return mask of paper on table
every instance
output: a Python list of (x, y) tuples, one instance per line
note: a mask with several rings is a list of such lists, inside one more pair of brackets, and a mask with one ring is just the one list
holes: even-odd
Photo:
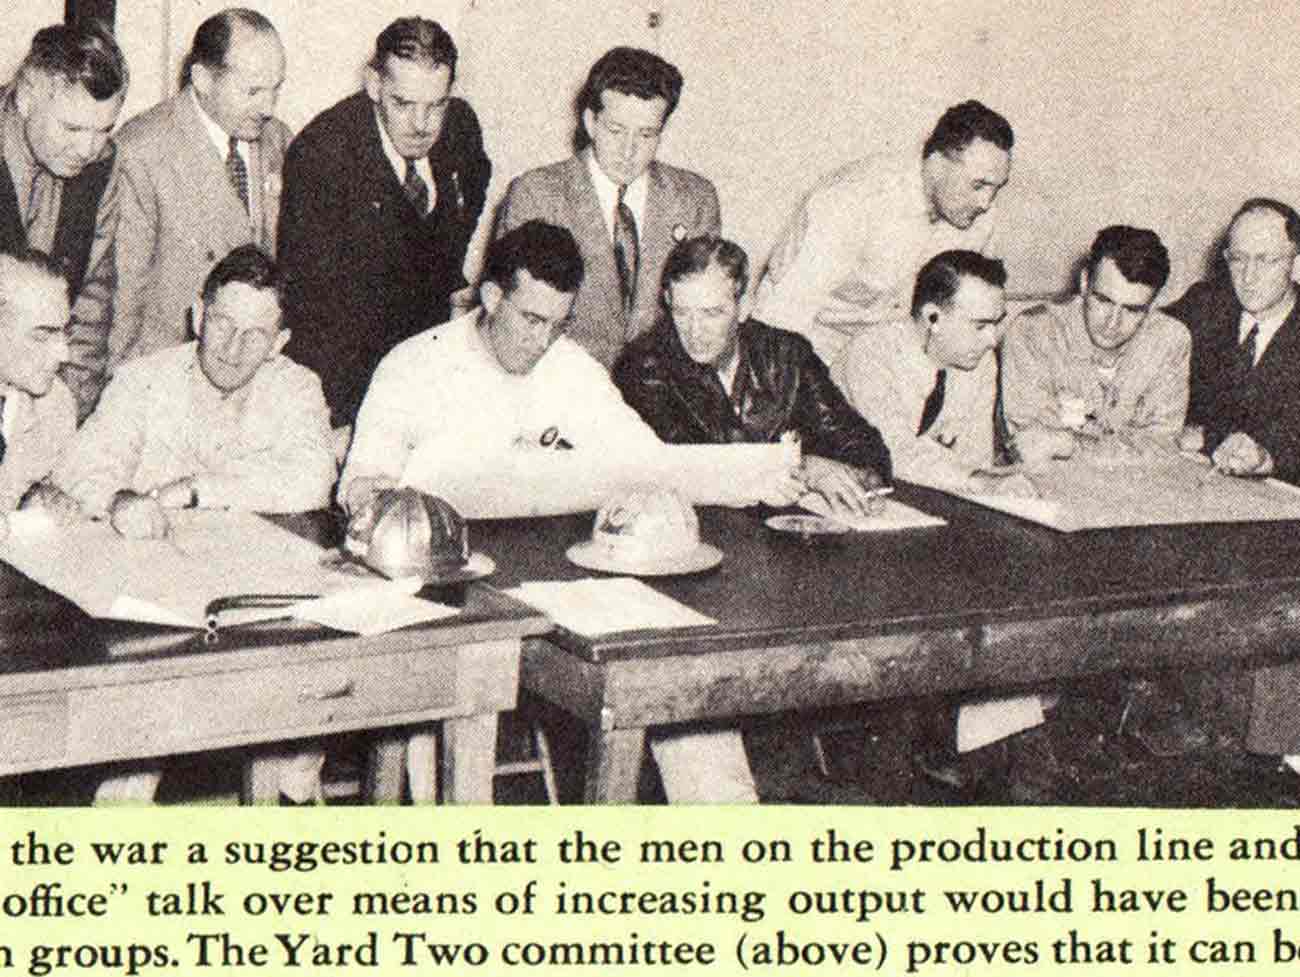
[(421, 586), (419, 578), (409, 578), (398, 581), (369, 583), (308, 601), (300, 602), (281, 612), (295, 618), (323, 625), (337, 630), (365, 635), (374, 635), (418, 624), (455, 616), (458, 612), (455, 608), (414, 596)]
[(977, 749), (1038, 725), (1044, 721), (1042, 701), (1039, 695), (1028, 695), (963, 704), (958, 710), (957, 727), (957, 750), (962, 753)]
[(815, 492), (808, 492), (798, 500), (799, 506), (809, 511), (835, 520), (856, 531), (868, 532), (879, 531), (890, 531), (941, 526), (946, 524), (945, 520), (925, 513), (889, 498), (885, 499), (885, 508), (877, 515), (860, 518), (830, 512), (831, 508), (823, 496)]
[(591, 637), (614, 632), (647, 629), (662, 629), (712, 625), (715, 620), (657, 592), (641, 581), (626, 577), (586, 578), (575, 581), (543, 581), (523, 583), (508, 593), (548, 614), (553, 622), (569, 630)]

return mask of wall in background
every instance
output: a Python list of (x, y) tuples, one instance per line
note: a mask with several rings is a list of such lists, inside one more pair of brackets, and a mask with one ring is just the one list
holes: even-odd
[[(1300, 5), (1244, 5), (1237, 0), (1108, 0), (1087, 6), (1070, 0), (941, 0), (908, 6), (885, 0), (784, 0), (780, 3), (706, 4), (681, 0), (427, 0), (416, 5), (388, 0), (247, 0), (278, 23), (291, 58), (280, 113), (295, 128), (355, 87), (374, 36), (392, 17), (415, 12), (443, 20), (462, 48), (460, 88), (479, 110), (495, 165), (494, 200), (512, 175), (570, 152), (572, 95), (592, 60), (613, 43), (632, 43), (658, 50), (684, 70), (687, 90), (660, 149), (662, 157), (708, 174), (720, 188), (726, 230), (761, 260), (796, 201), (820, 174), (857, 155), (914, 146), (948, 103), (978, 96), (1011, 118), (1018, 139), (1012, 183), (1004, 193), (1001, 241), (1017, 292), (1051, 291), (1069, 285), (1069, 270), (1098, 227), (1117, 220), (1155, 227), (1174, 253), (1173, 293), (1199, 274), (1210, 242), (1241, 198), (1262, 192), (1300, 203), (1300, 100), (1293, 98), (1293, 66), (1300, 62)], [(118, 3), (118, 32), (134, 72), (128, 116), (173, 90), (177, 65), (199, 21), (226, 4), (213, 0)], [(0, 49), (0, 70), (12, 70), (35, 27), (62, 18), (62, 3), (25, 2), (9, 15)]]

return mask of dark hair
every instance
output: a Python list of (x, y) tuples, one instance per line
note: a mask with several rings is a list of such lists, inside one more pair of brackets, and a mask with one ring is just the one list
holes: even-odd
[(1273, 212), (1284, 220), (1286, 236), (1296, 248), (1300, 251), (1300, 214), (1290, 206), (1273, 198), (1257, 197), (1247, 200), (1240, 206), (1229, 223), (1229, 230), (1239, 217), (1249, 212), (1263, 210)]
[(741, 246), (729, 240), (713, 235), (701, 235), (678, 242), (667, 256), (661, 278), (661, 289), (666, 293), (673, 283), (685, 277), (707, 271), (710, 266), (715, 265), (724, 271), (732, 281), (737, 300), (743, 295), (749, 284), (748, 256)]
[(664, 121), (672, 114), (679, 101), (683, 84), (681, 72), (673, 65), (654, 53), (643, 49), (625, 46), (620, 46), (611, 49), (594, 63), (576, 100), (576, 106), (579, 116), (589, 108), (595, 115), (601, 111), (603, 91), (612, 90), (643, 99), (663, 98), (667, 104)]
[(1170, 262), (1167, 250), (1156, 233), (1152, 230), (1122, 225), (1111, 225), (1099, 231), (1092, 244), (1087, 261), (1086, 268), (1090, 281), (1104, 258), (1110, 258), (1127, 281), (1148, 286), (1158, 291), (1166, 284), (1170, 270)]
[(977, 139), (982, 139), (1009, 153), (1014, 145), (1014, 133), (1008, 121), (1000, 114), (976, 100), (969, 100), (948, 108), (940, 118), (924, 144), (922, 156), (927, 157), (937, 152), (950, 156), (961, 152)]
[(280, 270), (274, 261), (256, 245), (249, 243), (235, 248), (213, 267), (204, 282), (201, 294), (205, 304), (213, 301), (221, 288), (231, 283), (242, 283), (254, 288), (274, 291), (279, 301), (282, 293), (282, 278)]
[(1004, 287), (1007, 279), (1006, 271), (1002, 262), (968, 250), (949, 250), (934, 256), (918, 272), (912, 296), (911, 313), (916, 318), (926, 304), (935, 304), (946, 310), (959, 289), (963, 277), (975, 277), (994, 287)]
[[(19, 248), (14, 250), (0, 251), (0, 282), (7, 278), (11, 266), (19, 266), (44, 275), (49, 279), (59, 282), (63, 287), (65, 296), (71, 299), (69, 282), (65, 270), (61, 264), (45, 252), (34, 248)], [(6, 304), (9, 298), (0, 290), (0, 307)]]
[(399, 18), (387, 26), (377, 37), (373, 56), (368, 63), (370, 68), (380, 73), (386, 73), (387, 61), (390, 57), (427, 64), (433, 67), (446, 66), (450, 69), (451, 81), (455, 79), (458, 56), (457, 48), (449, 33), (436, 21), (416, 16)]
[(534, 278), (561, 292), (572, 293), (577, 291), (584, 279), (584, 263), (575, 239), (568, 229), (535, 219), (522, 224), (493, 241), (489, 246), (485, 260), (484, 279), (495, 283), (508, 295), (516, 288), (518, 271), (525, 270)]
[(262, 13), (246, 8), (228, 8), (206, 19), (196, 31), (191, 47), (182, 64), (180, 74), (181, 87), (188, 85), (192, 79), (192, 70), (195, 65), (202, 65), (211, 70), (224, 69), (236, 23), (256, 33), (276, 34), (274, 26)]
[(28, 52), (18, 71), (19, 78), (30, 71), (61, 78), (69, 84), (80, 84), (96, 101), (104, 101), (124, 91), (129, 82), (129, 71), (125, 58), (109, 30), (102, 24), (92, 21), (82, 25), (54, 25), (43, 28), (34, 35)]

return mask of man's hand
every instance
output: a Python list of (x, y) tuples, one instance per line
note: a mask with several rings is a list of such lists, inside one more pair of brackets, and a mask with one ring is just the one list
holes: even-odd
[(156, 488), (151, 494), (164, 509), (176, 509), (193, 507), (195, 500), (195, 483), (193, 477), (183, 477), (172, 481)]
[(1212, 454), (1211, 459), (1214, 468), (1226, 474), (1238, 476), (1263, 476), (1271, 474), (1274, 469), (1274, 461), (1270, 453), (1244, 432), (1234, 432), (1227, 437)]
[(871, 490), (881, 488), (884, 482), (874, 471), (858, 469), (843, 463), (815, 455), (804, 455), (801, 469), (794, 476), (808, 490), (820, 494), (829, 504), (832, 516), (846, 518), (865, 518), (879, 513), (884, 507), (884, 497), (871, 495)]
[(135, 539), (164, 539), (168, 534), (170, 526), (164, 509), (157, 499), (147, 495), (141, 495), (128, 491), (122, 491), (115, 496), (109, 511), (110, 524), (123, 537)]
[(27, 492), (22, 501), (21, 509), (40, 509), (49, 515), (57, 525), (66, 527), (74, 525), (83, 519), (83, 513), (78, 502), (48, 481), (42, 481)]
[(1016, 431), (1014, 438), (1015, 451), (1026, 466), (1034, 467), (1053, 460), (1070, 458), (1074, 453), (1077, 442), (1072, 431), (1035, 426)]
[(449, 297), (450, 310), (453, 317), (466, 313), (476, 306), (478, 297), (476, 291), (472, 286), (468, 285), (451, 293)]
[(1199, 425), (1186, 425), (1178, 435), (1177, 446), (1179, 451), (1195, 454), (1203, 452), (1204, 448), (1204, 428)]

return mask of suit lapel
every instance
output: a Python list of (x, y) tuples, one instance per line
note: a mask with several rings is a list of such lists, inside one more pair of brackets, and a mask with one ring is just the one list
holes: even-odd
[[(585, 254), (599, 266), (601, 276), (617, 282), (617, 271), (614, 264), (612, 240), (589, 171), (585, 154), (580, 154), (570, 159), (570, 171), (568, 175), (569, 210), (575, 217), (575, 228)], [(596, 269), (589, 267), (586, 271), (590, 276)]]
[(230, 181), (223, 158), (219, 153), (198, 114), (198, 110), (189, 91), (182, 91), (173, 102), (173, 118), (180, 136), (176, 150), (176, 165), (197, 190), (195, 199), (209, 201), (224, 220), (238, 221), (247, 226), (249, 218)]
[(642, 273), (638, 277), (635, 306), (655, 305), (658, 301), (659, 283), (653, 274), (645, 274), (644, 269), (662, 269), (672, 242), (670, 220), (671, 215), (667, 213), (671, 197), (659, 165), (652, 161), (647, 172), (647, 194), (640, 240)]
[(1267, 396), (1274, 391), (1279, 392), (1294, 383), (1296, 368), (1300, 363), (1300, 300), (1265, 349), (1258, 362), (1248, 375), (1247, 383), (1253, 397)]

